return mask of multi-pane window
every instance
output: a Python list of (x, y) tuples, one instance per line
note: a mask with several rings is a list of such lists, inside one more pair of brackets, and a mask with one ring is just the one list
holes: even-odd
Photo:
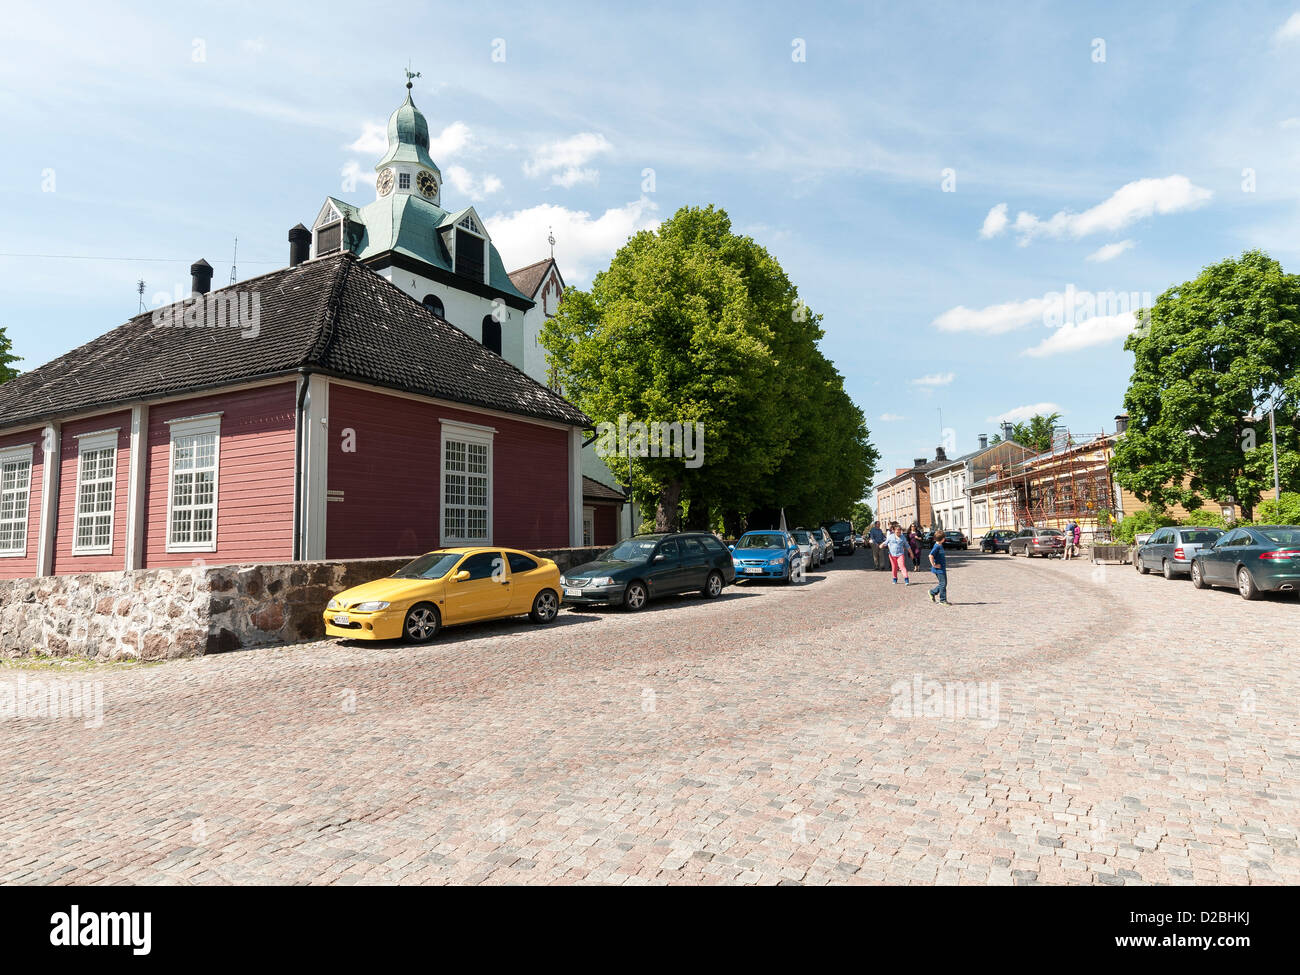
[(32, 449), (28, 446), (14, 450), (0, 452), (0, 555), (16, 555), (21, 556), (26, 554), (27, 528), (32, 462)]
[(168, 540), (167, 546), (170, 551), (213, 551), (216, 547), (216, 531), (219, 419), (214, 417), (174, 422), (172, 426)]
[(491, 532), (491, 430), (449, 423), (443, 425), (442, 506), (442, 534), (444, 545), (454, 542), (475, 543), (490, 542)]
[(112, 549), (113, 519), (117, 458), (117, 430), (86, 436), (79, 439), (76, 505), (73, 550), (73, 554), (109, 554)]

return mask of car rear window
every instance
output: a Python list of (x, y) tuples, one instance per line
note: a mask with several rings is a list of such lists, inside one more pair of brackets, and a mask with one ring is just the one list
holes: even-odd
[(1273, 528), (1265, 530), (1260, 530), (1260, 533), (1270, 540), (1280, 545), (1289, 546), (1300, 546), (1300, 528), (1283, 527), (1285, 528)]
[(1189, 544), (1211, 544), (1224, 534), (1223, 530), (1213, 529), (1193, 531), (1184, 530), (1180, 533), (1183, 542)]

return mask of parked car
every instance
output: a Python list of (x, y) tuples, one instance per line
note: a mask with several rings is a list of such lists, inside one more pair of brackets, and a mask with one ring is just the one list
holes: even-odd
[(1063, 554), (1065, 542), (1063, 532), (1057, 529), (1025, 528), (1011, 538), (1007, 547), (1008, 554), (1012, 556), (1019, 554), (1029, 557), (1036, 555), (1046, 556)]
[(1134, 556), (1134, 568), (1143, 575), (1154, 569), (1160, 570), (1166, 579), (1171, 579), (1177, 574), (1190, 574), (1192, 560), (1201, 548), (1211, 546), (1225, 533), (1223, 529), (1212, 527), (1191, 527), (1173, 526), (1160, 529), (1153, 533), (1146, 543), (1138, 547)]
[(968, 549), (969, 545), (969, 541), (966, 535), (958, 530), (953, 530), (945, 529), (944, 532), (943, 546), (946, 550), (950, 548), (964, 550)]
[(1235, 586), (1242, 597), (1248, 600), (1257, 599), (1263, 591), (1300, 591), (1300, 526), (1252, 526), (1234, 528), (1222, 536), (1211, 546), (1201, 548), (1192, 561), (1191, 574), (1193, 585), (1199, 589), (1217, 586)]
[(731, 548), (737, 581), (750, 578), (778, 578), (789, 584), (803, 571), (803, 556), (799, 545), (789, 533), (776, 530), (748, 532), (740, 536)]
[(994, 553), (1009, 551), (1008, 544), (1011, 538), (1015, 536), (1015, 530), (991, 530), (981, 538), (980, 551)]
[(820, 539), (822, 547), (822, 556), (823, 562), (833, 562), (836, 554), (835, 546), (829, 532), (823, 528), (812, 529), (813, 536)]
[(822, 564), (822, 545), (809, 529), (799, 528), (791, 532), (803, 557), (803, 563), (805, 571), (811, 571), (817, 569)]
[(574, 605), (620, 605), (631, 611), (642, 609), (649, 599), (668, 594), (697, 591), (708, 598), (714, 598), (736, 579), (732, 554), (722, 542), (709, 533), (658, 533), (636, 536), (624, 540), (603, 553), (597, 560), (566, 570), (560, 578), (565, 602)]
[(422, 555), (389, 576), (345, 590), (329, 600), (323, 614), (327, 636), (366, 640), (405, 639), (419, 644), (432, 640), (444, 626), (528, 614), (534, 622), (545, 623), (555, 619), (561, 603), (559, 569), (554, 561), (514, 549), (470, 547), (438, 550)]
[(854, 555), (855, 550), (854, 537), (851, 523), (847, 521), (834, 521), (823, 526), (823, 530), (827, 531), (832, 539), (833, 549), (836, 554)]

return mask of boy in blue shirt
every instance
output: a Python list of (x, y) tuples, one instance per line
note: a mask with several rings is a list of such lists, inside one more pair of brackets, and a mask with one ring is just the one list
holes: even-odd
[(946, 560), (946, 554), (943, 547), (944, 531), (935, 531), (934, 538), (934, 544), (929, 553), (930, 567), (936, 578), (936, 585), (929, 591), (932, 602), (937, 601), (945, 606), (949, 605), (946, 592), (947, 585)]

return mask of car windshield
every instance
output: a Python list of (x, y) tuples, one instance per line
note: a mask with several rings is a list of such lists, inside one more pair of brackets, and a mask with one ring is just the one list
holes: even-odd
[(419, 557), (406, 565), (393, 574), (392, 578), (417, 579), (438, 579), (445, 575), (462, 558), (462, 553), (448, 552), (431, 552)]
[(1283, 527), (1260, 530), (1260, 534), (1279, 545), (1286, 546), (1300, 546), (1300, 527)]
[(648, 560), (659, 542), (659, 538), (631, 538), (623, 541), (600, 555), (602, 560), (617, 561), (640, 562)]
[(784, 537), (776, 533), (765, 533), (763, 534), (748, 534), (741, 537), (736, 544), (736, 549), (770, 549), (785, 548)]
[(1185, 530), (1181, 532), (1182, 542), (1189, 544), (1193, 544), (1206, 545), (1211, 544), (1224, 534), (1223, 530), (1218, 529), (1201, 530), (1189, 531)]
[(793, 534), (796, 540), (800, 544), (810, 544), (810, 537), (809, 532), (802, 530), (796, 530)]

